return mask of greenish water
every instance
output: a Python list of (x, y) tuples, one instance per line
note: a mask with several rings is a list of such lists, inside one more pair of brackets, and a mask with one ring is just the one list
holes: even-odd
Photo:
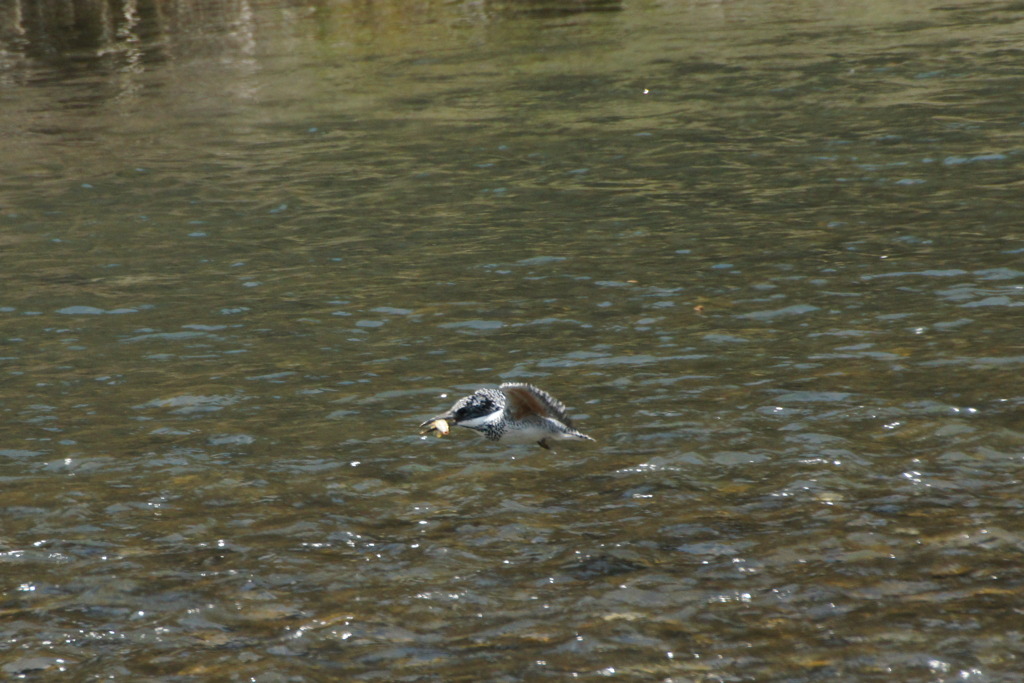
[[(0, 19), (0, 483), (0, 672), (29, 680), (426, 681), (604, 680), (715, 681), (1018, 681), (1024, 655), (1021, 497), (1024, 238), (1020, 225), (1021, 111), (1020, 10), (1000, 3), (811, 3), (467, 4), (227, 3), (205, 11), (186, 3), (84, 5), (74, 21), (56, 3), (12, 4)], [(528, 380), (557, 395), (596, 444), (547, 450), (492, 445), (461, 431), (441, 440), (419, 437), (416, 425), (477, 386)]]

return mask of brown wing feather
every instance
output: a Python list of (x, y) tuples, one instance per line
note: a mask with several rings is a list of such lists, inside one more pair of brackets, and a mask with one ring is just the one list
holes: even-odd
[(521, 419), (525, 416), (532, 413), (544, 417), (554, 418), (569, 427), (573, 427), (571, 420), (567, 415), (565, 405), (546, 392), (532, 385), (524, 383), (503, 383), (499, 388), (507, 396), (512, 416), (516, 419)]

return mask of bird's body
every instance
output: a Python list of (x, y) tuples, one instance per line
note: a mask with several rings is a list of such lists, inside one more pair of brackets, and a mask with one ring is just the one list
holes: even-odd
[(421, 424), (424, 433), (435, 432), (443, 433), (436, 423), (449, 423), (476, 431), (489, 440), (509, 444), (536, 443), (545, 448), (550, 448), (549, 442), (559, 440), (594, 440), (574, 428), (563, 404), (546, 392), (532, 385), (523, 383), (504, 383), (497, 389), (480, 389), (456, 402), (447, 412)]

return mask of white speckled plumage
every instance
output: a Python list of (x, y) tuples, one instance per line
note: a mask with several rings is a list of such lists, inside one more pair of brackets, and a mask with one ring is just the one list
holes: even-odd
[(448, 411), (423, 423), (420, 427), (426, 427), (438, 420), (444, 420), (458, 426), (474, 430), (490, 440), (502, 443), (536, 443), (545, 448), (550, 448), (549, 442), (560, 440), (595, 440), (575, 429), (564, 405), (544, 390), (526, 383), (504, 383), (497, 389), (484, 388), (458, 400)]

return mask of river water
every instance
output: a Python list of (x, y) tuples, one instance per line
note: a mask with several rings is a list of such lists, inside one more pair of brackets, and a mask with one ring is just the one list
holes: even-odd
[[(1024, 123), (1021, 6), (1000, 2), (306, 2), (54, 2), (9, 2), (0, 18), (0, 483), (0, 669), (7, 680), (409, 681), (1018, 681), (1024, 668), (1024, 502), (1020, 473), (1024, 456), (1024, 231), (1021, 222)], [(418, 436), (417, 425), (471, 389), (507, 381), (530, 381), (558, 396), (597, 443), (543, 449), (494, 445), (460, 429), (443, 440)]]

